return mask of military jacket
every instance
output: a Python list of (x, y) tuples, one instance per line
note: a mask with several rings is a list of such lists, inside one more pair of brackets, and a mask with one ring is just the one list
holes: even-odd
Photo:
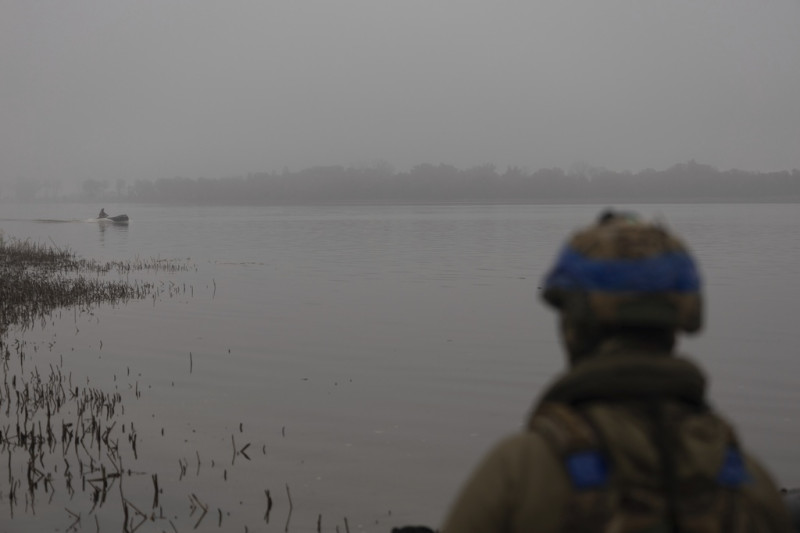
[[(619, 506), (619, 486), (648, 487), (655, 491), (665, 490), (663, 451), (666, 444), (670, 452), (669, 476), (684, 493), (720, 478), (732, 445), (741, 451), (741, 462), (746, 475), (743, 483), (724, 492), (735, 496), (740, 517), (732, 517), (733, 510), (721, 510), (719, 519), (706, 520), (700, 528), (678, 527), (679, 531), (756, 531), (788, 533), (791, 529), (788, 514), (778, 489), (765, 468), (743, 448), (726, 421), (705, 404), (705, 377), (698, 367), (686, 358), (678, 356), (615, 350), (581, 361), (553, 383), (535, 406), (527, 429), (503, 439), (483, 459), (469, 478), (449, 511), (441, 531), (445, 533), (536, 532), (590, 531), (619, 532), (633, 530), (608, 521), (615, 509), (607, 509), (598, 516), (587, 516), (575, 503), (578, 490), (565, 465), (563, 453), (537, 425), (542, 407), (553, 404), (565, 405), (579, 414), (601, 437), (602, 447), (610, 465), (608, 507)], [(681, 525), (682, 519), (671, 521), (664, 515), (662, 527), (643, 527), (642, 531), (667, 531)], [(653, 412), (661, 413), (660, 433), (655, 426)]]

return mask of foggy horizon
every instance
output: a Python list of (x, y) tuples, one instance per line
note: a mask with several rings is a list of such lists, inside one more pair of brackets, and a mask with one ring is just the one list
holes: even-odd
[(54, 180), (76, 188), (83, 180), (133, 181), (175, 177), (214, 178), (306, 169), (321, 166), (361, 167), (383, 164), (401, 173), (425, 164), (470, 168), (483, 165), (529, 169), (586, 167), (636, 173), (649, 168), (660, 170), (692, 159), (723, 170), (774, 172), (800, 168), (800, 65), (799, 4), (788, 0), (756, 5), (742, 1), (698, 4), (685, 0), (661, 4), (575, 1), (499, 6), (469, 1), (456, 6), (414, 0), (397, 5), (360, 1), (255, 4), (240, 2), (185, 1), (97, 2), (82, 0), (66, 3), (5, 2), (0, 9), (0, 65), (5, 79), (0, 97), (0, 191), (21, 180)]
[(615, 172), (600, 168), (576, 167), (567, 172), (559, 168), (540, 169), (534, 172), (512, 166), (500, 172), (491, 164), (461, 170), (451, 165), (418, 165), (408, 172), (397, 172), (386, 164), (367, 167), (319, 166), (296, 172), (251, 173), (245, 176), (218, 178), (193, 178), (179, 177), (150, 180), (137, 179), (133, 182), (86, 179), (76, 189), (66, 190), (58, 183), (19, 181), (4, 191), (0, 188), (0, 201), (14, 200), (23, 202), (56, 201), (126, 202), (156, 204), (227, 205), (394, 204), (512, 203), (605, 202), (645, 201), (650, 202), (800, 202), (800, 170), (760, 173), (736, 170), (722, 171), (692, 160), (661, 171), (649, 169), (637, 173)]

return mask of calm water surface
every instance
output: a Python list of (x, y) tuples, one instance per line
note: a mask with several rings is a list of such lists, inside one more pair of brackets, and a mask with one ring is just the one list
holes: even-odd
[[(126, 227), (88, 222), (101, 205), (0, 205), (0, 227), (6, 235), (68, 248), (80, 256), (102, 260), (181, 259), (193, 266), (187, 273), (141, 273), (141, 277), (181, 287), (178, 295), (99, 308), (90, 316), (61, 311), (41, 330), (10, 334), (48, 347), (29, 357), (43, 368), (57, 360), (75, 381), (124, 394), (125, 420), (135, 424), (139, 435), (137, 465), (149, 474), (126, 479), (126, 498), (152, 501), (150, 474), (157, 473), (164, 492), (161, 504), (186, 531), (192, 529), (188, 496), (195, 493), (214, 514), (198, 528), (237, 530), (285, 530), (291, 500), (290, 531), (314, 531), (321, 515), (322, 531), (351, 530), (385, 531), (405, 523), (438, 524), (461, 482), (488, 447), (506, 433), (518, 429), (534, 399), (563, 366), (553, 315), (538, 302), (537, 285), (569, 232), (590, 221), (603, 206), (172, 207), (104, 205), (108, 214), (128, 213), (132, 222)], [(679, 346), (709, 371), (712, 400), (735, 422), (745, 443), (760, 456), (783, 485), (800, 485), (800, 388), (800, 332), (796, 311), (800, 296), (799, 205), (765, 205), (668, 205), (630, 206), (649, 216), (661, 216), (687, 241), (702, 265), (708, 301), (707, 330)], [(64, 508), (84, 509), (83, 529), (95, 531), (95, 519), (80, 495), (71, 500), (62, 491), (51, 506), (40, 504), (35, 516), (0, 506), (0, 519), (9, 532), (32, 526), (64, 530), (72, 521)], [(93, 512), (99, 523), (118, 526), (122, 518), (110, 506)], [(268, 524), (264, 519), (267, 489), (275, 503)], [(250, 442), (249, 460), (232, 452)]]

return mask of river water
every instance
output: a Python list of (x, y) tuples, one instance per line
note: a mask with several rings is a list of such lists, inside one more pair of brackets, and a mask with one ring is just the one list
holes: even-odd
[[(175, 530), (286, 531), (388, 531), (394, 526), (411, 523), (438, 524), (461, 482), (492, 442), (519, 428), (534, 399), (564, 365), (552, 314), (537, 299), (538, 284), (568, 233), (592, 220), (604, 205), (321, 206), (294, 207), (174, 207), (129, 205), (5, 205), (0, 205), (0, 227), (6, 235), (73, 250), (78, 256), (105, 261), (134, 261), (147, 258), (178, 259), (192, 266), (186, 272), (143, 272), (142, 277), (178, 288), (174, 295), (99, 307), (89, 314), (58, 313), (41, 328), (8, 335), (43, 347), (28, 357), (28, 367), (59, 364), (74, 382), (122, 394), (126, 411), (120, 423), (135, 424), (138, 437), (137, 459), (120, 443), (136, 472), (125, 480), (125, 498), (147, 508), (154, 497), (150, 475), (158, 473), (163, 518), (144, 524), (154, 531)], [(710, 399), (735, 423), (746, 446), (761, 457), (781, 485), (800, 486), (800, 349), (797, 309), (800, 301), (800, 206), (795, 204), (620, 205), (663, 220), (687, 241), (701, 265), (707, 297), (707, 327), (700, 335), (681, 341), (679, 348), (705, 368), (711, 378)], [(1, 482), (0, 522), (4, 531), (65, 530), (81, 512), (78, 530), (120, 529), (122, 513), (110, 503), (93, 510), (87, 494), (68, 495), (58, 484), (49, 504), (38, 500), (35, 514), (9, 505)], [(129, 226), (104, 225), (89, 220), (102, 206), (110, 214), (128, 213)], [(208, 514), (195, 530), (192, 494), (208, 506)], [(267, 521), (267, 490), (273, 502)]]

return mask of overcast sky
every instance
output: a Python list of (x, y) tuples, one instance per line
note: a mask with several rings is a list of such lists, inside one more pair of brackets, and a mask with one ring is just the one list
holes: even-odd
[(368, 165), (383, 160), (400, 172), (420, 163), (445, 163), (464, 168), (492, 162), (502, 171), (510, 164), (535, 169), (579, 163), (619, 170), (661, 169), (691, 159), (718, 167), (768, 171), (800, 168), (800, 3), (796, 0), (568, 0), (503, 2), (460, 0), (271, 0), (68, 0), (0, 0), (0, 181), (55, 179), (75, 183), (88, 178), (107, 180), (170, 177), (219, 177), (320, 165)]

